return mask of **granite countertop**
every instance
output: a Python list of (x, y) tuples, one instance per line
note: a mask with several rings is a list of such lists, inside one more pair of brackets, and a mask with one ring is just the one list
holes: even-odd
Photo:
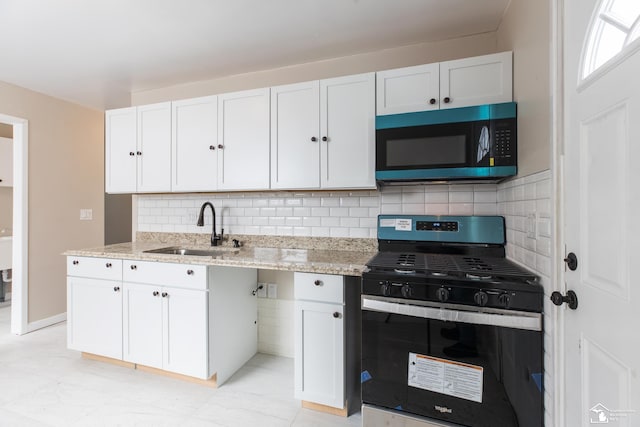
[[(235, 248), (227, 245), (212, 247), (192, 238), (187, 241), (181, 238), (167, 239), (166, 235), (154, 239), (144, 235), (135, 242), (123, 243), (93, 248), (67, 251), (62, 255), (95, 257), (204, 265), (240, 267), (343, 275), (350, 276), (361, 276), (367, 261), (376, 254), (371, 242), (355, 242), (335, 240), (330, 242), (326, 241), (310, 241), (314, 238), (281, 240), (273, 243), (281, 247), (271, 247), (251, 246), (252, 240), (243, 235), (243, 247)], [(193, 249), (208, 249), (221, 251), (219, 256), (192, 256), (145, 253), (145, 251), (169, 246), (178, 246)]]

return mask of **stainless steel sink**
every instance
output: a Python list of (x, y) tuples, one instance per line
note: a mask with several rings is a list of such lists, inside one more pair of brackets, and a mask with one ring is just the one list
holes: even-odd
[(226, 254), (236, 253), (238, 251), (214, 250), (198, 249), (194, 249), (179, 247), (170, 247), (162, 248), (151, 250), (143, 251), (146, 253), (151, 253), (172, 255), (191, 256), (196, 256), (211, 257), (220, 256)]

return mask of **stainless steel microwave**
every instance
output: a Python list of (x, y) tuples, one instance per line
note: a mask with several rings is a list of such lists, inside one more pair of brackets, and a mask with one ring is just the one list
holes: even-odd
[(497, 181), (517, 174), (517, 113), (516, 102), (380, 116), (376, 116), (376, 179), (379, 184), (429, 181)]

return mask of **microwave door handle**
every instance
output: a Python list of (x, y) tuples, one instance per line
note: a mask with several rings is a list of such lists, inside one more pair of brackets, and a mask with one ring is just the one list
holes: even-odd
[(538, 331), (542, 331), (542, 326), (541, 315), (537, 313), (519, 314), (497, 314), (482, 312), (463, 311), (446, 308), (439, 308), (424, 306), (398, 303), (369, 298), (362, 296), (362, 308), (363, 310), (402, 315), (442, 321), (458, 322), (472, 324), (493, 326)]

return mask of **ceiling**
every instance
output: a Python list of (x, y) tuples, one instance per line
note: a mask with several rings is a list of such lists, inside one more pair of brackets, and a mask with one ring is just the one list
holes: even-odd
[(509, 0), (99, 0), (0, 0), (0, 80), (101, 110), (129, 105), (130, 93), (208, 79), (431, 41), (453, 38), (497, 30)]

